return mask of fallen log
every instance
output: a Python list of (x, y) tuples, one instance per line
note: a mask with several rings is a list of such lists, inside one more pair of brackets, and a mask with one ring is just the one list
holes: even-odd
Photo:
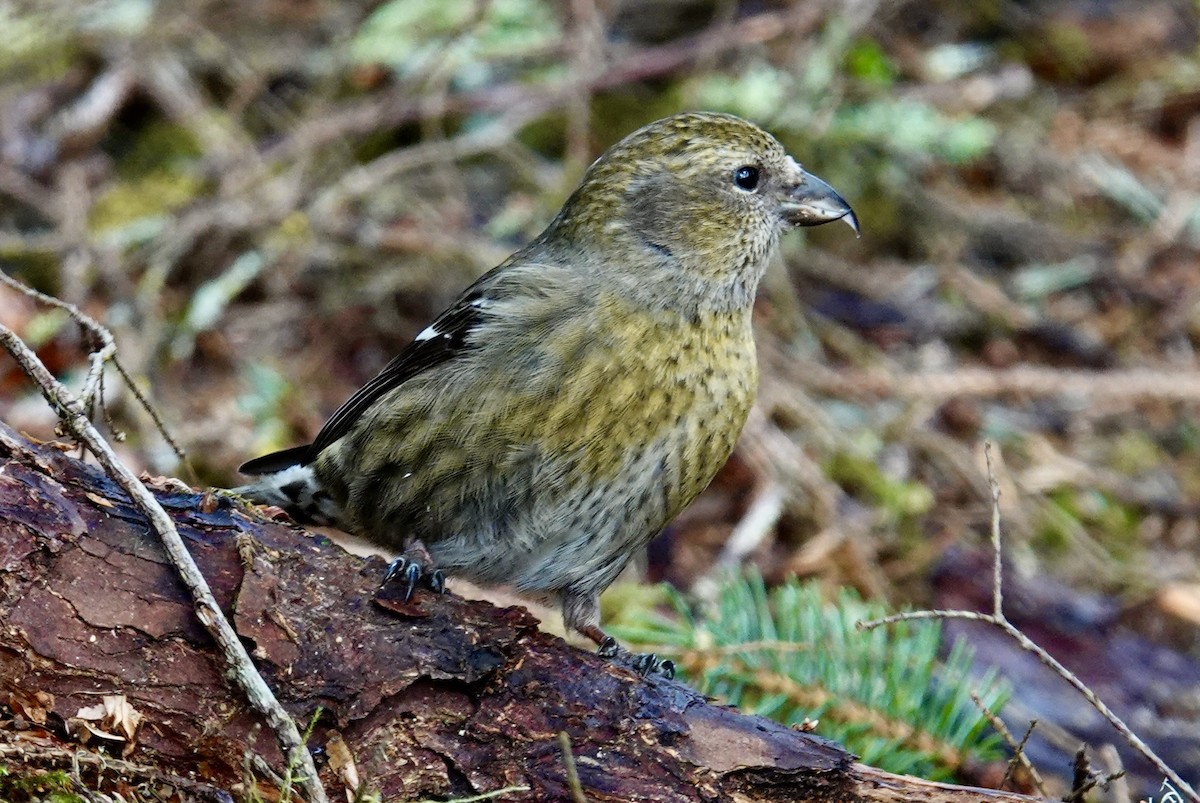
[[(192, 492), (171, 481), (149, 481), (269, 685), (298, 722), (311, 724), (308, 746), (324, 755), (321, 777), (331, 794), (361, 785), (388, 800), (462, 797), (505, 789), (504, 801), (570, 800), (581, 790), (587, 801), (832, 800), (1018, 801), (1022, 795), (924, 782), (859, 765), (837, 744), (711, 703), (682, 683), (638, 676), (540, 631), (526, 610), (422, 592), (408, 603), (376, 597), (384, 562), (350, 555), (325, 538), (264, 517), (223, 496)], [(51, 445), (33, 443), (0, 426), (0, 704), (0, 766), (94, 765), (96, 774), (167, 784), (185, 799), (225, 800), (254, 783), (276, 787), (287, 772), (276, 741), (241, 697), (159, 542), (122, 490), (99, 470)]]

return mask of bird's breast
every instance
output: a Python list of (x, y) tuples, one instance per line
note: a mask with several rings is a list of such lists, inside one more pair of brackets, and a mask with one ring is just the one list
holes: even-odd
[(566, 370), (547, 415), (539, 423), (548, 455), (557, 455), (571, 465), (570, 474), (591, 483), (657, 483), (665, 496), (662, 500), (668, 518), (701, 491), (729, 456), (745, 422), (757, 388), (757, 367), (748, 310), (697, 317), (660, 313), (650, 319), (636, 311), (625, 312), (616, 302), (600, 318), (610, 321), (606, 329), (564, 333), (555, 346)]

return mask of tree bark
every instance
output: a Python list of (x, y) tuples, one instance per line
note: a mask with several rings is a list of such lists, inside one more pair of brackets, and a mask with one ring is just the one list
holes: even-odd
[[(1021, 795), (927, 783), (863, 767), (836, 744), (710, 703), (683, 683), (639, 677), (537, 630), (537, 621), (525, 610), (421, 592), (408, 604), (375, 598), (384, 563), (350, 555), (326, 539), (246, 510), (227, 498), (150, 481), (262, 673), (300, 725), (316, 720), (308, 744), (327, 753), (321, 776), (332, 796), (357, 781), (389, 800), (466, 796), (516, 786), (501, 801), (572, 800), (560, 734), (565, 731), (583, 792), (588, 801), (1029, 800)], [(278, 775), (285, 772), (276, 741), (240, 696), (157, 540), (119, 487), (95, 468), (49, 445), (34, 445), (0, 424), (0, 703), (0, 764), (45, 765), (48, 755), (69, 756), (81, 740), (124, 756), (123, 773), (149, 772), (217, 801), (267, 772), (262, 763), (247, 768), (246, 755), (259, 755)], [(98, 718), (96, 704), (120, 696), (139, 714)]]

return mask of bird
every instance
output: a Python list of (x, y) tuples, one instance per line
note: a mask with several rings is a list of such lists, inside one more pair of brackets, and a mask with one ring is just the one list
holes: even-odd
[(758, 286), (785, 230), (843, 220), (860, 233), (854, 210), (831, 186), (803, 168), (772, 135), (743, 118), (718, 112), (687, 112), (649, 123), (620, 140), (591, 164), (574, 192), (541, 234), (467, 288), (380, 371), (334, 412), (312, 442), (250, 460), (239, 469), (256, 480), (233, 490), (249, 501), (281, 507), (299, 522), (332, 525), (402, 553), (390, 566), (384, 583), (401, 579), (406, 600), (420, 584), (442, 592), (446, 573), (559, 602), (566, 625), (597, 644), (600, 654), (643, 673), (673, 674), (671, 662), (626, 651), (600, 628), (599, 597), (634, 556), (707, 486), (731, 454), (755, 397), (758, 375), (751, 311)]

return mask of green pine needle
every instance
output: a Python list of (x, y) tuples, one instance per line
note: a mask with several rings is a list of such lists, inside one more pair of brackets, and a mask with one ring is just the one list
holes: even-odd
[(942, 629), (937, 621), (912, 622), (860, 632), (856, 623), (886, 615), (882, 605), (862, 601), (852, 590), (843, 589), (832, 604), (823, 598), (818, 584), (792, 581), (768, 591), (759, 576), (730, 579), (723, 585), (713, 610), (704, 616), (696, 616), (679, 593), (671, 592), (676, 616), (650, 612), (611, 628), (623, 638), (677, 658), (680, 673), (702, 693), (717, 697), (749, 713), (763, 715), (790, 726), (818, 720), (815, 733), (840, 742), (867, 763), (892, 772), (940, 780), (951, 779), (966, 762), (988, 762), (1004, 757), (1002, 744), (970, 697), (974, 690), (988, 709), (998, 714), (1009, 692), (990, 670), (981, 677), (972, 673), (973, 652), (961, 641), (955, 643), (945, 658), (938, 659)]

